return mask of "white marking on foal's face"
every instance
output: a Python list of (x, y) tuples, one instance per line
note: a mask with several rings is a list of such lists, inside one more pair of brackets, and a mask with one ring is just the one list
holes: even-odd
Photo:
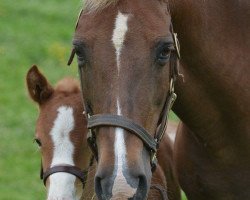
[[(50, 133), (54, 147), (52, 162), (50, 167), (63, 164), (74, 165), (73, 156), (74, 151), (74, 147), (70, 139), (70, 133), (74, 128), (74, 124), (73, 109), (70, 107), (62, 106), (57, 109), (58, 112), (57, 117), (54, 122), (54, 125)], [(80, 199), (76, 195), (76, 190), (75, 186), (76, 176), (66, 173), (61, 172), (53, 174), (49, 177), (50, 182), (48, 190), (48, 200), (58, 200), (69, 199), (73, 200)]]
[[(115, 165), (114, 174), (116, 171), (114, 183), (114, 188), (113, 186), (112, 191), (113, 197), (119, 196), (119, 194), (122, 194), (127, 197), (133, 197), (136, 192), (136, 189), (132, 188), (127, 182), (122, 170), (127, 168), (126, 157), (126, 147), (124, 137), (124, 130), (120, 128), (116, 128), (115, 131), (115, 143), (114, 147), (115, 155)], [(128, 23), (128, 15), (125, 15), (120, 12), (118, 12), (115, 23), (115, 27), (113, 31), (113, 34), (112, 41), (116, 51), (116, 57), (118, 73), (118, 77), (119, 77), (120, 67), (120, 58), (125, 37), (128, 30), (127, 21)], [(120, 104), (119, 94), (118, 96), (117, 94), (117, 115), (122, 115)]]

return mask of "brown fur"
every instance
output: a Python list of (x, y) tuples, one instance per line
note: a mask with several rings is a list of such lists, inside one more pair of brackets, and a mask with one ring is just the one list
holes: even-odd
[(70, 94), (75, 93), (79, 93), (80, 91), (80, 87), (79, 83), (76, 79), (69, 77), (65, 77), (67, 78), (64, 78), (57, 83), (55, 87), (55, 90), (59, 92), (68, 93)]
[(53, 92), (53, 89), (47, 81), (41, 74), (36, 66), (34, 65), (28, 72), (29, 76), (27, 76), (27, 85), (30, 96), (32, 99), (40, 104), (41, 104), (49, 98)]
[(250, 150), (249, 146), (250, 142), (250, 70), (249, 66), (250, 60), (250, 35), (250, 5), (248, 0), (236, 1), (219, 0), (202, 1), (188, 0), (184, 1), (174, 0), (171, 9), (173, 23), (175, 30), (178, 34), (181, 46), (181, 70), (185, 77), (185, 82), (178, 80), (176, 88), (178, 98), (174, 106), (174, 111), (183, 122), (179, 129), (175, 147), (175, 158), (180, 184), (190, 200), (250, 200)]

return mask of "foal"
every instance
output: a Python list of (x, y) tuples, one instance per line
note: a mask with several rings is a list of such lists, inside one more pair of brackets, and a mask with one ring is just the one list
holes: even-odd
[[(74, 199), (96, 199), (94, 193), (94, 182), (93, 178), (95, 174), (96, 168), (92, 161), (92, 153), (88, 147), (86, 138), (87, 134), (86, 121), (85, 117), (82, 113), (83, 109), (79, 84), (76, 80), (70, 78), (66, 78), (58, 82), (55, 88), (52, 87), (44, 76), (43, 76), (35, 65), (27, 72), (27, 85), (30, 96), (39, 106), (39, 115), (36, 126), (35, 140), (38, 144), (40, 148), (42, 156), (42, 173), (46, 173), (47, 170), (58, 165), (74, 166), (82, 170), (88, 170), (88, 179), (85, 175), (85, 180), (81, 182), (75, 175), (61, 171), (56, 173), (53, 173), (47, 177), (43, 177), (47, 190), (47, 199), (51, 200)], [(180, 200), (180, 191), (173, 171), (172, 158), (172, 147), (169, 138), (165, 137), (159, 154), (161, 166), (158, 166), (152, 178), (152, 186), (148, 198), (151, 199), (159, 199)]]
[[(84, 118), (79, 86), (75, 80), (71, 79), (65, 79), (59, 82), (55, 88), (52, 87), (45, 77), (41, 74), (36, 66), (33, 66), (28, 72), (26, 79), (27, 81), (27, 85), (30, 96), (39, 106), (39, 114), (36, 125), (35, 140), (39, 146), (42, 158), (42, 166), (43, 172), (52, 167), (59, 165), (64, 165), (75, 166), (82, 170), (88, 169), (92, 155), (86, 142), (86, 119)], [(54, 200), (54, 199), (61, 200), (63, 199), (72, 200), (80, 199), (83, 192), (83, 183), (75, 176), (69, 173), (59, 172), (51, 175), (44, 181), (47, 189), (47, 199)]]

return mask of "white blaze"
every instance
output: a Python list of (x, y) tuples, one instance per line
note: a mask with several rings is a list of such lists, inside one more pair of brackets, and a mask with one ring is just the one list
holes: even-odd
[[(57, 109), (58, 112), (57, 117), (54, 122), (54, 125), (50, 133), (54, 147), (52, 162), (50, 167), (63, 164), (74, 165), (73, 157), (74, 147), (70, 139), (70, 133), (74, 128), (74, 124), (73, 109), (70, 107), (62, 106)], [(48, 191), (48, 200), (52, 200), (57, 199), (57, 200), (68, 199), (73, 199), (71, 200), (80, 199), (76, 195), (76, 190), (75, 185), (76, 177), (70, 174), (61, 172), (53, 174), (49, 177), (50, 183)]]
[(126, 33), (128, 29), (127, 23), (128, 19), (128, 15), (125, 15), (120, 12), (118, 12), (118, 14), (116, 18), (115, 27), (113, 33), (112, 41), (116, 51), (116, 58), (118, 70), (118, 74), (119, 76), (120, 68), (120, 58), (121, 52), (125, 38)]
[[(116, 174), (115, 175), (114, 186), (112, 189), (113, 198), (115, 198), (120, 195), (128, 197), (133, 197), (137, 190), (133, 188), (127, 183), (126, 179), (123, 174), (123, 169), (126, 169), (126, 147), (124, 137), (124, 130), (120, 128), (116, 128), (115, 137), (115, 143), (114, 147), (115, 155), (115, 170), (117, 170)], [(127, 24), (128, 20), (128, 15), (125, 15), (120, 12), (118, 12), (115, 23), (115, 27), (113, 33), (112, 41), (116, 51), (116, 60), (117, 64), (118, 76), (119, 78), (120, 72), (120, 62), (121, 62), (120, 58), (123, 45), (128, 28)], [(122, 115), (119, 98), (119, 94), (117, 97), (117, 115)]]

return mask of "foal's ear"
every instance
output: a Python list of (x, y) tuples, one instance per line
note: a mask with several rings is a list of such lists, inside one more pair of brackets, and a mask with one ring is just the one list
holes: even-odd
[(26, 76), (26, 80), (28, 91), (32, 99), (39, 104), (41, 104), (47, 100), (52, 94), (54, 90), (42, 73), (39, 71), (37, 66), (35, 65), (33, 65), (29, 70)]

